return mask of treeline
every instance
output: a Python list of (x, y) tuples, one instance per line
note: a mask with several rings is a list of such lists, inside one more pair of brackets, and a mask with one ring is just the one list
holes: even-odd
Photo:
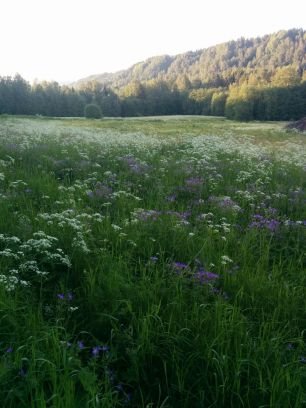
[(0, 77), (0, 114), (38, 114), (46, 116), (83, 116), (87, 104), (95, 104), (104, 116), (135, 116), (189, 114), (225, 116), (237, 120), (284, 120), (297, 119), (306, 115), (306, 32), (301, 29), (293, 29), (253, 39), (241, 39), (194, 52), (189, 52), (175, 56), (164, 56), (154, 57), (117, 73), (98, 75), (79, 81), (71, 86), (61, 86), (56, 82), (45, 82), (30, 84), (19, 75), (12, 77)]
[(127, 116), (146, 115), (187, 114), (225, 116), (230, 119), (241, 120), (284, 120), (297, 119), (306, 115), (306, 71), (298, 69), (292, 65), (277, 68), (273, 73), (263, 69), (255, 69), (244, 72), (232, 83), (228, 86), (211, 86), (216, 84), (207, 84), (191, 82), (187, 76), (180, 76), (174, 81), (150, 80), (143, 84), (137, 80), (120, 89), (119, 94), (122, 100), (122, 113)]
[(306, 115), (306, 79), (304, 74), (299, 76), (292, 67), (286, 67), (278, 70), (271, 82), (267, 83), (255, 76), (226, 87), (211, 88), (207, 87), (194, 88), (186, 76), (173, 84), (160, 80), (151, 80), (143, 84), (138, 81), (134, 81), (117, 92), (95, 81), (84, 84), (78, 89), (66, 86), (61, 86), (55, 82), (44, 82), (31, 85), (19, 75), (13, 77), (0, 77), (0, 114), (13, 114), (76, 117), (83, 116), (86, 105), (93, 103), (99, 106), (104, 116), (143, 116), (166, 115), (204, 115), (225, 116), (230, 119), (241, 120), (285, 120), (298, 119)]
[(61, 86), (56, 82), (47, 82), (35, 83), (32, 85), (17, 74), (14, 78), (8, 77), (0, 77), (0, 114), (14, 114), (33, 115), (37, 114), (45, 116), (74, 117), (84, 116), (84, 109), (87, 104), (94, 102), (99, 104), (105, 115), (110, 116), (121, 116), (121, 109), (119, 97), (111, 90), (100, 85), (93, 88), (89, 83), (83, 90), (76, 90), (72, 87), (65, 86)]
[(306, 82), (299, 85), (287, 87), (257, 87), (249, 86), (235, 87), (231, 88), (226, 102), (224, 114), (227, 118), (246, 121), (253, 120), (285, 120), (285, 121), (298, 119), (306, 116)]

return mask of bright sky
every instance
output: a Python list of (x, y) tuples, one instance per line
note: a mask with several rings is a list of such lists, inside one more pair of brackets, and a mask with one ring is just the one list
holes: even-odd
[(272, 33), (281, 29), (296, 28), (306, 28), (306, 0), (135, 0), (1, 0), (0, 36), (1, 40), (0, 57), (0, 75), (13, 75), (18, 71), (26, 80), (43, 79), (64, 82), (73, 81), (92, 74), (114, 71), (127, 68), (131, 65), (152, 56), (166, 54), (172, 55), (191, 50), (196, 50), (241, 37), (252, 37)]

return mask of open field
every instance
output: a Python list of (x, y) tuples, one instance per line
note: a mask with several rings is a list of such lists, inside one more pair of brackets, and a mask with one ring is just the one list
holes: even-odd
[(11, 408), (81, 408), (88, 407), (213, 408), (306, 407), (306, 135), (283, 131), (281, 123), (238, 123), (219, 118), (195, 117), (169, 117), (101, 120), (29, 118), (2, 116), (0, 123), (0, 406)]

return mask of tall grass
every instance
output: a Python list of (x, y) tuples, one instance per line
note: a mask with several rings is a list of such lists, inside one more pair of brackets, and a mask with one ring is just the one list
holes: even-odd
[(306, 211), (306, 152), (304, 136), (283, 132), (280, 125), (265, 123), (238, 124), (220, 119), (194, 118), (176, 118), (109, 120), (102, 121), (29, 119), (4, 117), (0, 121), (0, 400), (3, 407), (63, 408), (92, 407), (194, 408), (223, 407), (301, 407), (306, 405), (306, 354), (305, 343), (306, 309), (305, 285)]

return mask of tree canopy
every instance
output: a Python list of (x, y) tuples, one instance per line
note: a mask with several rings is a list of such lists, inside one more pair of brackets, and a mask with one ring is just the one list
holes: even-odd
[(189, 52), (175, 56), (164, 56), (154, 57), (139, 63), (126, 70), (115, 73), (92, 76), (69, 86), (61, 86), (56, 82), (45, 82), (30, 84), (17, 74), (13, 77), (0, 77), (0, 114), (39, 114), (49, 116), (83, 116), (86, 105), (95, 104), (104, 116), (130, 116), (183, 114), (216, 115), (238, 120), (250, 120), (254, 119), (281, 120), (298, 119), (306, 115), (306, 32), (301, 29), (293, 29), (252, 39), (241, 39), (194, 52)]

